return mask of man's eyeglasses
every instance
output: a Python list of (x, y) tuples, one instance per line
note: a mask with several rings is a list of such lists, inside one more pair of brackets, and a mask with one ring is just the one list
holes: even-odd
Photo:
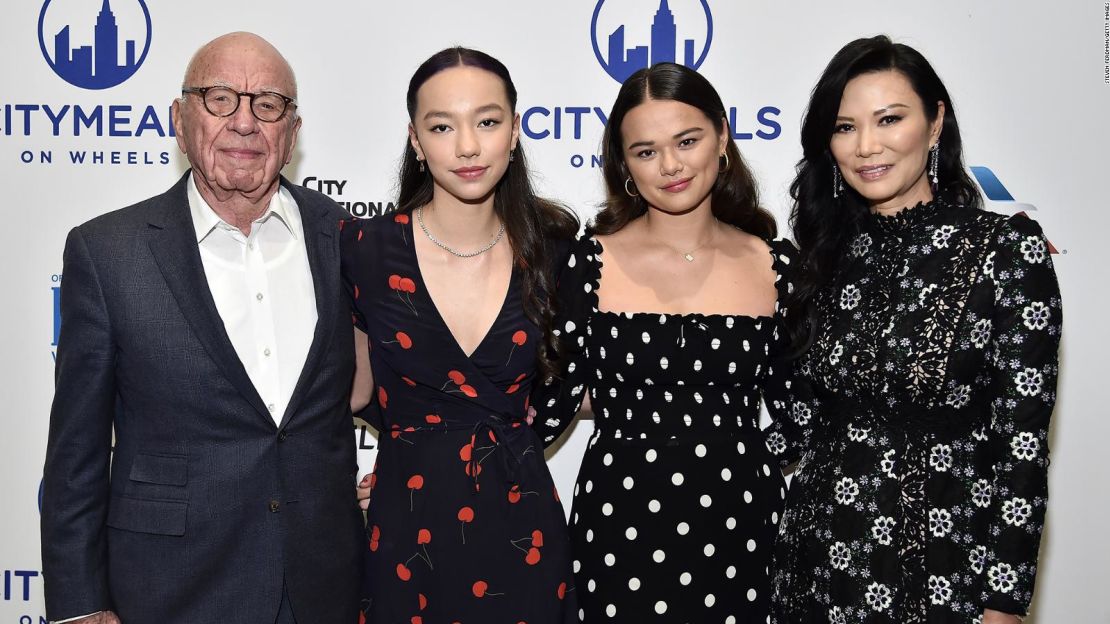
[(233, 115), (238, 109), (242, 97), (248, 97), (250, 101), (250, 110), (257, 119), (264, 122), (275, 122), (282, 119), (290, 105), (297, 106), (295, 100), (279, 93), (273, 92), (261, 92), (257, 93), (239, 92), (227, 87), (218, 86), (208, 87), (183, 87), (182, 94), (200, 94), (207, 111), (211, 114), (218, 117), (227, 117)]

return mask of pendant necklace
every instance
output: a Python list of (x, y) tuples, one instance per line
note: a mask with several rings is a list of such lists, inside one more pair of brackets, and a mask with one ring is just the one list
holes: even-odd
[(687, 262), (694, 262), (696, 258), (694, 253), (698, 251), (713, 241), (715, 236), (718, 221), (715, 217), (714, 222), (714, 230), (709, 239), (689, 251), (683, 252), (653, 235), (652, 238), (655, 238), (659, 242), (682, 256)]

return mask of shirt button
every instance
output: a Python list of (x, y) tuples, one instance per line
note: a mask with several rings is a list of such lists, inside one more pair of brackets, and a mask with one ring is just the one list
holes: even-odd
[(259, 301), (263, 300), (263, 294), (261, 293), (257, 293), (256, 295), (256, 299)]
[(249, 242), (247, 246), (248, 246), (248, 249), (253, 250), (255, 246), (253, 242)]
[(271, 351), (269, 348), (265, 348), (263, 354), (264, 352), (264, 356), (268, 357), (271, 355)]
[(268, 507), (270, 512), (274, 513), (278, 512), (280, 507), (280, 503), (276, 500), (270, 500)]
[(271, 412), (274, 412), (275, 410), (275, 405), (272, 403), (271, 403), (267, 405), (267, 409)]

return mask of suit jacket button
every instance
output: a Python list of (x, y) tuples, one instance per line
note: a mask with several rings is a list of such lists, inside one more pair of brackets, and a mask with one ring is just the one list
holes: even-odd
[(278, 437), (278, 441), (280, 442), (284, 442), (287, 438), (288, 436), (286, 431), (282, 430), (279, 434)]
[(280, 507), (280, 503), (276, 500), (271, 500), (269, 503), (269, 510), (274, 513), (278, 512)]

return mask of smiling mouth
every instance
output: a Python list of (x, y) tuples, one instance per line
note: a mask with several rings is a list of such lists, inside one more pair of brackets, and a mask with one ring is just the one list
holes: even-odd
[(672, 182), (662, 187), (662, 190), (673, 193), (681, 192), (682, 191), (689, 187), (692, 177)]
[(865, 181), (873, 181), (881, 178), (893, 168), (893, 165), (876, 165), (859, 168), (857, 171), (858, 175)]
[(476, 166), (472, 167), (465, 167), (452, 170), (450, 171), (463, 179), (470, 180), (480, 178), (486, 171), (489, 167), (479, 167)]

